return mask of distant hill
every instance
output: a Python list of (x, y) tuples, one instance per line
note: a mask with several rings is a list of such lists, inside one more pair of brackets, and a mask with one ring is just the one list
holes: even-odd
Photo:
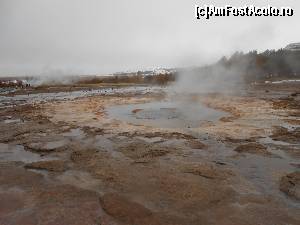
[(300, 51), (300, 42), (298, 43), (292, 43), (288, 45), (284, 48), (284, 50), (293, 51)]
[(220, 74), (220, 76), (229, 76), (238, 78), (242, 78), (247, 81), (251, 82), (254, 81), (284, 78), (300, 78), (300, 43), (293, 43), (284, 48), (277, 50), (267, 50), (259, 54), (257, 51), (251, 51), (247, 53), (240, 52), (236, 52), (231, 56), (227, 58), (223, 56), (217, 63), (207, 66), (201, 67), (196, 69), (198, 74), (202, 74), (204, 76), (215, 76), (216, 74)]

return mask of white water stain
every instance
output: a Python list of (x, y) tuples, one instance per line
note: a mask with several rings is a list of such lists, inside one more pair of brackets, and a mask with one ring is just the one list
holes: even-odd
[(4, 120), (4, 123), (7, 124), (14, 123), (18, 123), (22, 122), (21, 119), (8, 119)]

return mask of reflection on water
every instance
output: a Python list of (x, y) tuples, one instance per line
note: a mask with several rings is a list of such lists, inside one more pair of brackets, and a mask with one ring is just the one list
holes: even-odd
[(84, 131), (83, 131), (79, 128), (75, 128), (77, 129), (72, 129), (69, 131), (62, 134), (64, 137), (68, 137), (73, 138), (78, 137), (82, 138), (86, 136), (85, 135)]

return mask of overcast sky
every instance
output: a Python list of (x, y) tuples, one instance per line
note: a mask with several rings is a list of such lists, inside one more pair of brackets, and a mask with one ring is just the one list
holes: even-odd
[[(254, 49), (261, 51), (268, 48), (273, 49), (285, 47), (289, 42), (300, 42), (300, 31), (299, 27), (300, 15), (300, 0), (259, 0), (255, 1), (221, 0), (124, 0), (0, 0), (0, 76), (55, 73), (57, 71), (68, 74), (102, 74), (127, 70), (139, 70), (157, 67), (170, 67), (200, 65), (212, 62), (224, 55), (228, 55), (237, 50), (248, 51)], [(212, 18), (208, 21), (195, 19), (194, 12), (195, 4), (201, 5), (208, 4), (241, 6), (245, 4), (253, 4), (259, 6), (290, 6), (294, 8), (294, 17), (226, 17)]]

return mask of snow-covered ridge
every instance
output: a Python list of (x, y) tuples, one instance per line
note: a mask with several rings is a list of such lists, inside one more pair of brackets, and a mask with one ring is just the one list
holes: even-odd
[(300, 82), (300, 79), (296, 79), (292, 80), (287, 80), (273, 81), (265, 81), (265, 83), (270, 83), (274, 84), (287, 83)]
[(145, 76), (158, 75), (165, 74), (163, 75), (171, 74), (177, 71), (174, 69), (155, 68), (155, 69), (146, 70), (142, 71), (133, 71), (119, 72), (112, 74), (115, 75), (140, 75)]

